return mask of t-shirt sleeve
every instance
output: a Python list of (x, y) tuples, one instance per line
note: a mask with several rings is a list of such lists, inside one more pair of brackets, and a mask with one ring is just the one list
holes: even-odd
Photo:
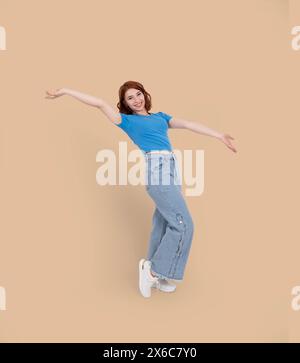
[(159, 115), (164, 118), (167, 122), (169, 125), (169, 121), (173, 118), (171, 117), (174, 117), (168, 114), (163, 112), (159, 112)]
[(117, 124), (116, 122), (115, 125), (122, 129), (126, 132), (127, 132), (129, 127), (129, 123), (128, 118), (126, 114), (120, 113), (121, 117), (121, 123)]

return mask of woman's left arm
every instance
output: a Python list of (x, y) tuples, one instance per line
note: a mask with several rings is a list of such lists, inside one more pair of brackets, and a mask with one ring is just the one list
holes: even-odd
[(227, 134), (224, 134), (211, 129), (204, 125), (190, 121), (182, 119), (180, 119), (172, 117), (172, 118), (169, 122), (169, 127), (172, 128), (181, 128), (190, 130), (194, 132), (209, 136), (214, 137), (225, 143), (225, 145), (231, 149), (232, 151), (237, 152), (237, 151), (232, 144), (230, 140), (234, 140), (234, 138)]

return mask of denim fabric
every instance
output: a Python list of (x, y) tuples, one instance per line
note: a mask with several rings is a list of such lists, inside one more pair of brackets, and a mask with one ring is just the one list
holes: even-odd
[(156, 153), (144, 153), (146, 165), (146, 175), (145, 182), (147, 192), (155, 204), (155, 209), (152, 220), (152, 230), (149, 243), (147, 259), (151, 261), (151, 269), (154, 274), (161, 278), (182, 281), (190, 249), (194, 231), (194, 225), (186, 203), (182, 194), (181, 181), (176, 156), (172, 151), (168, 154)]

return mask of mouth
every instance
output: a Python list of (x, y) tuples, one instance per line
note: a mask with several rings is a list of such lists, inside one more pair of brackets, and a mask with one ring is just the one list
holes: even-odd
[(134, 105), (135, 107), (139, 107), (143, 104), (141, 102), (140, 104)]

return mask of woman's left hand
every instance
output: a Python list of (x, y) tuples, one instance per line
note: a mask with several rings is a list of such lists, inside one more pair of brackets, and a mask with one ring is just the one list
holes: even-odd
[(222, 134), (219, 138), (226, 146), (232, 150), (232, 151), (237, 152), (237, 151), (232, 144), (230, 140), (234, 140), (234, 138), (227, 134)]

